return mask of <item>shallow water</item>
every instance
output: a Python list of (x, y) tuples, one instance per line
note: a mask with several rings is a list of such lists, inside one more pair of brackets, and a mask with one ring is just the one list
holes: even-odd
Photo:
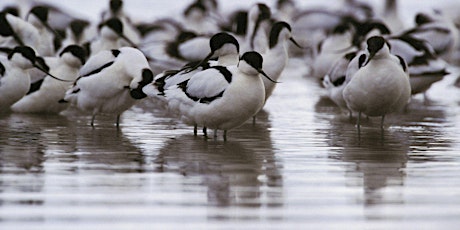
[(233, 229), (309, 228), (334, 229), (454, 229), (460, 225), (460, 147), (459, 89), (452, 86), (455, 76), (448, 76), (427, 92), (431, 100), (425, 104), (422, 96), (415, 96), (405, 113), (387, 116), (383, 132), (379, 127), (380, 120), (376, 118), (365, 119), (359, 134), (352, 120), (322, 96), (322, 90), (316, 82), (304, 76), (309, 73), (299, 60), (293, 59), (265, 108), (258, 116), (255, 124), (249, 121), (241, 127), (228, 133), (228, 141), (223, 141), (220, 133), (218, 139), (206, 139), (202, 136), (193, 136), (192, 128), (182, 124), (160, 109), (154, 101), (146, 100), (123, 114), (119, 130), (114, 125), (115, 117), (97, 117), (95, 127), (91, 129), (89, 116), (70, 111), (64, 116), (5, 114), (0, 117), (0, 229), (151, 229), (180, 228), (195, 229), (210, 228)]

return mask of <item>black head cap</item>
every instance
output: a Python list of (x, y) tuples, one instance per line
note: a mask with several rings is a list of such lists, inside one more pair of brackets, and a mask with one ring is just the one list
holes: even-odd
[(65, 53), (69, 52), (76, 57), (81, 61), (82, 65), (85, 64), (87, 56), (87, 53), (85, 49), (77, 45), (69, 45), (58, 55), (61, 56)]
[(212, 52), (213, 52), (221, 48), (226, 44), (234, 44), (237, 48), (238, 53), (239, 51), (239, 44), (235, 37), (229, 34), (224, 32), (220, 32), (212, 36), (210, 40), (210, 47)]
[(35, 63), (36, 57), (37, 59), (35, 52), (31, 47), (25, 46), (17, 46), (9, 53), (8, 57), (9, 61), (13, 56), (15, 53), (19, 53), (20, 54), (24, 57), (29, 60), (33, 63)]
[(186, 16), (187, 16), (192, 12), (190, 11), (195, 10), (197, 9), (203, 11), (201, 12), (206, 12), (206, 8), (204, 4), (200, 1), (197, 1), (190, 5), (185, 9), (183, 14)]
[(30, 10), (30, 14), (32, 14), (38, 17), (42, 22), (46, 22), (48, 19), (48, 15), (49, 9), (47, 7), (41, 6), (35, 6)]
[(122, 34), (123, 32), (123, 25), (121, 21), (117, 18), (112, 18), (106, 21), (98, 27), (100, 27), (100, 28), (105, 25), (112, 29), (113, 30), (118, 34)]
[(19, 17), (19, 9), (15, 6), (8, 6), (4, 8), (3, 8), (2, 12), (3, 12)]
[(279, 35), (281, 31), (285, 28), (289, 30), (290, 32), (292, 31), (291, 27), (288, 23), (281, 21), (279, 22), (274, 23), (270, 32), (270, 45), (269, 43), (270, 48), (274, 47), (278, 42)]
[(249, 52), (244, 53), (240, 59), (245, 61), (250, 65), (256, 69), (258, 70), (262, 68), (263, 61), (263, 57), (257, 52), (253, 51), (249, 51)]
[(367, 40), (367, 48), (370, 54), (375, 53), (373, 54), (377, 53), (380, 49), (382, 49), (385, 43), (385, 39), (383, 37), (379, 36), (373, 36)]
[(433, 20), (431, 17), (426, 14), (422, 13), (418, 13), (415, 18), (415, 23), (420, 26), (421, 25), (429, 23), (434, 21)]
[(110, 10), (115, 13), (116, 13), (121, 9), (123, 5), (123, 1), (121, 0), (111, 0), (110, 3)]
[(89, 25), (89, 22), (84, 20), (76, 19), (77, 20), (73, 20), (70, 24), (70, 28), (73, 34), (78, 38), (80, 38), (82, 34), (84, 29)]

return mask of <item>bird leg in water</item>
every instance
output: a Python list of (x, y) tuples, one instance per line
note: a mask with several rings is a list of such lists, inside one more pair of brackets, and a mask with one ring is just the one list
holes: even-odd
[(116, 120), (116, 127), (119, 128), (119, 123), (121, 114), (118, 114)]
[(381, 120), (381, 128), (383, 131), (384, 127), (384, 121), (385, 115), (382, 115)]
[(202, 131), (203, 131), (204, 136), (207, 137), (207, 130), (206, 126), (204, 126)]

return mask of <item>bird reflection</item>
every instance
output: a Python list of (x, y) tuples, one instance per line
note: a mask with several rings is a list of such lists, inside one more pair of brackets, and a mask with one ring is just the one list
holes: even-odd
[(111, 126), (105, 126), (92, 129), (86, 127), (75, 129), (76, 139), (76, 149), (72, 154), (75, 158), (75, 165), (78, 171), (87, 171), (96, 170), (107, 173), (118, 172), (116, 173), (144, 172), (144, 160), (142, 150), (132, 143), (128, 138), (124, 136), (122, 129), (115, 129)]
[[(409, 110), (393, 116), (389, 120), (389, 125), (383, 131), (372, 123), (379, 124), (370, 119), (359, 134), (356, 130), (355, 125), (350, 122), (348, 117), (338, 111), (323, 108), (322, 110), (331, 113), (336, 112), (336, 116), (324, 116), (318, 115), (316, 119), (328, 119), (330, 123), (329, 129), (324, 132), (330, 146), (338, 147), (331, 150), (329, 157), (348, 163), (346, 169), (347, 186), (355, 187), (363, 187), (363, 197), (357, 197), (357, 202), (362, 204), (366, 207), (371, 207), (390, 204), (403, 204), (404, 200), (403, 191), (405, 184), (407, 163), (422, 163), (436, 160), (436, 156), (429, 153), (428, 149), (433, 149), (433, 144), (442, 148), (449, 148), (452, 144), (444, 131), (449, 122), (446, 116), (445, 107), (434, 105), (428, 105), (416, 100), (411, 103)], [(381, 214), (365, 208), (366, 219), (384, 218)]]
[[(68, 125), (67, 120), (59, 116), (34, 115), (20, 114), (2, 114), (0, 121), (0, 133), (9, 138), (0, 138), (0, 191), (18, 193), (41, 192), (43, 189), (45, 181), (44, 177), (45, 171), (44, 163), (47, 157), (48, 151), (67, 151), (69, 146), (68, 143), (63, 144), (59, 141), (66, 138), (66, 132), (62, 132)], [(43, 200), (31, 199), (17, 200), (21, 204), (33, 205), (42, 204)]]
[(270, 125), (266, 112), (263, 111), (257, 115), (258, 119), (256, 125), (249, 122), (231, 132), (230, 137), (228, 141), (207, 139), (191, 134), (183, 135), (168, 141), (160, 151), (155, 160), (157, 171), (162, 172), (176, 172), (188, 177), (196, 177), (200, 179), (200, 183), (208, 188), (207, 197), (208, 205), (219, 206), (274, 206), (281, 205), (282, 191), (282, 178), (279, 170), (280, 164), (274, 156), (269, 129)]

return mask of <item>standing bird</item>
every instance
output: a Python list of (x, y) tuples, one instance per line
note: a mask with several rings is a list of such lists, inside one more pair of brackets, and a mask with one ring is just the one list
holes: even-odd
[(224, 140), (228, 130), (238, 127), (251, 117), (255, 115), (263, 106), (265, 99), (264, 87), (260, 74), (269, 78), (262, 70), (263, 57), (255, 51), (251, 51), (243, 54), (238, 65), (226, 67), (220, 66), (215, 66), (197, 73), (188, 80), (178, 84), (174, 87), (168, 88), (165, 92), (170, 107), (177, 107), (180, 112), (182, 120), (186, 123), (192, 125), (198, 125), (214, 129), (214, 137), (217, 137), (217, 130), (224, 130)]
[[(192, 62), (187, 64), (179, 70), (167, 70), (162, 73), (155, 76), (153, 83), (143, 88), (143, 92), (150, 96), (154, 97), (160, 95), (164, 95), (164, 90), (187, 80), (196, 73), (203, 70), (217, 65), (224, 66), (236, 65), (239, 61), (239, 43), (233, 36), (225, 32), (221, 32), (214, 35), (209, 41), (209, 46), (211, 51), (203, 60)], [(217, 61), (210, 61), (211, 58), (217, 58)]]
[(265, 101), (270, 97), (276, 85), (274, 81), (276, 82), (280, 77), (282, 72), (288, 63), (289, 56), (288, 53), (288, 45), (287, 41), (290, 41), (300, 48), (301, 48), (295, 40), (293, 39), (291, 34), (292, 32), (291, 28), (289, 24), (285, 22), (278, 22), (274, 23), (270, 32), (270, 35), (268, 43), (268, 50), (262, 54), (264, 60), (262, 68), (273, 81), (263, 78), (264, 85), (265, 89)]
[[(166, 102), (166, 98), (164, 96), (164, 91), (170, 87), (175, 86), (180, 83), (190, 79), (195, 74), (209, 68), (212, 66), (226, 66), (237, 65), (239, 61), (239, 44), (235, 37), (225, 32), (215, 34), (209, 41), (209, 44), (211, 51), (206, 58), (199, 62), (193, 62), (186, 65), (181, 70), (172, 70), (166, 71), (156, 76), (153, 83), (148, 85), (143, 88), (143, 92), (149, 96), (154, 97)], [(210, 61), (209, 59), (217, 57), (217, 61)], [(197, 134), (197, 127), (195, 123), (194, 133)], [(203, 128), (203, 132), (206, 133), (206, 128)]]
[(10, 106), (22, 98), (29, 91), (30, 85), (30, 76), (28, 70), (35, 67), (43, 71), (46, 74), (50, 74), (36, 63), (37, 57), (33, 49), (26, 46), (17, 46), (9, 53), (8, 58), (0, 57), (0, 111), (4, 112), (9, 110)]
[(80, 70), (80, 76), (75, 82), (73, 87), (66, 92), (63, 102), (69, 101), (78, 108), (84, 111), (88, 111), (92, 113), (91, 126), (94, 126), (94, 120), (96, 115), (100, 113), (105, 114), (117, 114), (117, 119), (116, 123), (119, 127), (119, 120), (121, 113), (133, 106), (137, 99), (143, 99), (146, 95), (142, 92), (142, 88), (153, 80), (153, 76), (146, 58), (140, 50), (130, 47), (124, 47), (117, 50), (103, 51), (89, 58), (85, 64)]
[(85, 63), (87, 56), (86, 52), (82, 47), (75, 45), (68, 46), (60, 53), (58, 57), (45, 57), (45, 61), (49, 66), (50, 70), (49, 72), (60, 77), (62, 79), (67, 81), (59, 81), (48, 76), (40, 80), (33, 84), (27, 95), (11, 106), (11, 110), (15, 112), (26, 113), (58, 113), (66, 109), (68, 104), (63, 103), (59, 103), (59, 100), (63, 98), (66, 92), (79, 75), (79, 68)]
[(367, 48), (366, 53), (355, 57), (359, 59), (358, 66), (359, 68), (354, 75), (343, 91), (343, 96), (348, 108), (352, 111), (358, 112), (357, 126), (359, 131), (360, 123), (361, 113), (371, 116), (381, 116), (381, 126), (382, 130), (385, 115), (403, 108), (409, 102), (411, 93), (411, 88), (407, 71), (407, 67), (405, 61), (401, 57), (392, 55), (388, 45), (383, 37), (379, 36), (373, 36), (367, 40)]

